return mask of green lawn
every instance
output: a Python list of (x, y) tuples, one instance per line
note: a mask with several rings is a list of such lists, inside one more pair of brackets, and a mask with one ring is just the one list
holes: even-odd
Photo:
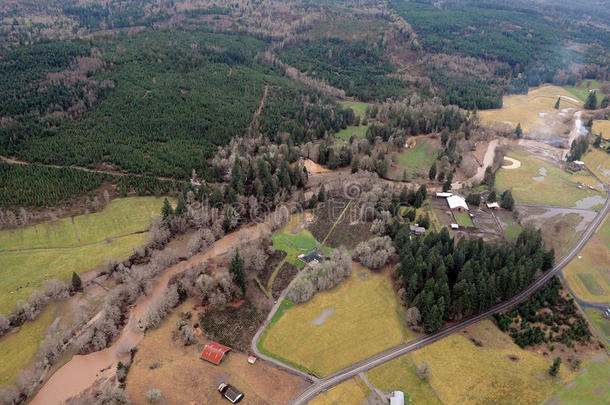
[(496, 176), (495, 188), (500, 193), (505, 190), (510, 189), (516, 202), (533, 204), (552, 205), (567, 207), (574, 207), (578, 201), (588, 197), (605, 196), (600, 191), (589, 190), (586, 186), (579, 190), (577, 180), (585, 174), (578, 174), (572, 175), (548, 162), (524, 155), (513, 153), (507, 155), (520, 161), (522, 166), (517, 169), (498, 169)]
[(605, 295), (605, 291), (597, 282), (592, 274), (588, 273), (578, 273), (578, 276), (585, 286), (590, 293), (594, 295)]
[(418, 139), (414, 148), (405, 151), (398, 155), (398, 160), (397, 162), (400, 167), (400, 173), (397, 175), (402, 175), (403, 170), (406, 170), (408, 177), (413, 177), (417, 175), (427, 175), (432, 163), (436, 162), (438, 150), (434, 147), (425, 139)]
[(467, 211), (459, 212), (461, 211), (454, 211), (455, 219), (459, 226), (464, 227), (474, 227), (474, 224)]
[(281, 250), (287, 253), (286, 261), (296, 266), (300, 269), (304, 267), (304, 262), (298, 259), (298, 255), (309, 252), (314, 248), (320, 248), (328, 251), (330, 250), (317, 242), (310, 232), (306, 230), (303, 230), (296, 234), (293, 234), (289, 232), (279, 233), (272, 237), (274, 249)]
[[(565, 86), (565, 89), (572, 93), (584, 102), (587, 98), (589, 93), (589, 89), (600, 89), (603, 83), (595, 80), (583, 80), (575, 86)], [(599, 90), (598, 90), (597, 94), (598, 104), (605, 95)]]
[(106, 239), (130, 234), (141, 231), (147, 230), (151, 220), (155, 215), (159, 215), (163, 200), (159, 198), (147, 197), (132, 197), (113, 200), (102, 212), (65, 218), (55, 221), (49, 221), (36, 225), (17, 229), (0, 231), (0, 251), (24, 249), (77, 247), (102, 241)]
[(556, 390), (551, 398), (555, 400), (549, 403), (566, 404), (590, 405), (597, 404), (606, 404), (610, 403), (610, 390), (609, 386), (610, 378), (610, 364), (608, 359), (603, 354), (599, 361), (593, 361), (587, 362), (580, 374), (569, 383)]
[(512, 213), (508, 211), (502, 210), (498, 210), (495, 214), (505, 226), (505, 230), (504, 230), (506, 238), (510, 241), (515, 241), (522, 230), (522, 228), (515, 220)]

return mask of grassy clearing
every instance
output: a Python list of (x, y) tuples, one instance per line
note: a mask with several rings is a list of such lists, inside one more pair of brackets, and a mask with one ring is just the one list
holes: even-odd
[(436, 214), (436, 212), (430, 203), (430, 200), (426, 199), (423, 204), (420, 208), (416, 210), (416, 217), (428, 214), (430, 221), (430, 226), (429, 231), (439, 232), (442, 228), (441, 222)]
[(457, 222), (459, 226), (464, 227), (474, 227), (474, 222), (473, 224), (472, 220), (469, 215), (468, 211), (454, 211), (454, 215)]
[(317, 396), (309, 403), (312, 405), (333, 405), (356, 404), (362, 404), (370, 393), (370, 389), (364, 383), (360, 378), (354, 378), (344, 382)]
[(503, 210), (499, 210), (495, 214), (500, 220), (504, 225), (504, 230), (506, 238), (511, 242), (515, 241), (522, 230), (522, 228), (515, 220), (511, 212)]
[(606, 404), (610, 403), (610, 391), (609, 387), (610, 377), (610, 366), (608, 358), (604, 356), (595, 361), (591, 361), (586, 364), (583, 370), (574, 380), (555, 391), (550, 399), (550, 403), (588, 405), (600, 404)]
[(517, 169), (499, 169), (496, 175), (496, 189), (501, 192), (507, 189), (511, 189), (516, 202), (569, 207), (574, 207), (579, 200), (590, 197), (603, 195), (598, 191), (590, 190), (585, 188), (579, 189), (578, 185), (573, 176), (559, 168), (554, 166), (547, 162), (531, 157), (510, 152), (508, 156), (521, 161), (521, 167)]
[(345, 108), (350, 108), (354, 111), (355, 115), (361, 118), (362, 119), (366, 118), (366, 108), (373, 105), (370, 103), (361, 102), (353, 101), (340, 101), (340, 104)]
[[(594, 80), (583, 80), (575, 86), (565, 86), (564, 88), (584, 102), (585, 102), (591, 89), (601, 89), (602, 83), (598, 81)], [(598, 102), (605, 96), (601, 91), (597, 90), (597, 94)]]
[[(503, 97), (503, 108), (490, 110), (480, 111), (479, 115), (484, 123), (493, 124), (499, 123), (514, 128), (520, 123), (524, 131), (538, 130), (548, 125), (548, 120), (554, 121), (565, 118), (559, 115), (564, 108), (582, 108), (582, 102), (573, 96), (574, 95), (563, 88), (550, 85), (547, 85), (536, 88), (530, 89), (527, 95), (510, 95)], [(563, 98), (558, 111), (554, 106), (559, 96)]]
[(606, 338), (610, 338), (610, 320), (604, 318), (599, 310), (589, 308), (586, 310), (591, 319), (598, 329), (603, 333)]
[(564, 276), (570, 285), (575, 294), (581, 299), (589, 302), (604, 303), (610, 302), (610, 275), (607, 264), (610, 263), (610, 223), (607, 217), (605, 222), (599, 230), (592, 237), (579, 254), (581, 258), (575, 257), (563, 271)]
[(103, 211), (92, 214), (75, 216), (74, 218), (65, 218), (55, 221), (49, 221), (37, 225), (16, 229), (0, 231), (0, 250), (71, 247), (82, 246), (102, 241), (106, 239), (147, 230), (152, 218), (160, 213), (163, 199), (150, 197), (134, 197), (113, 200)]
[[(342, 130), (335, 134), (338, 143), (343, 144), (347, 144), (352, 136), (356, 139), (361, 139), (365, 137), (369, 126), (368, 124), (366, 125), (350, 126)], [(341, 101), (340, 104), (345, 108), (351, 108), (354, 112), (356, 116), (360, 117), (361, 120), (366, 117), (366, 108), (372, 104), (362, 102), (346, 101)]]
[(304, 267), (304, 262), (298, 259), (298, 255), (309, 252), (314, 248), (329, 250), (318, 242), (317, 242), (310, 232), (306, 230), (303, 230), (296, 234), (288, 233), (278, 233), (272, 237), (274, 249), (281, 250), (287, 253), (286, 261), (296, 266), (300, 269)]
[(606, 182), (610, 181), (610, 154), (607, 153), (595, 148), (590, 148), (589, 152), (583, 157), (583, 160), (591, 171), (597, 175), (601, 180)]
[(44, 281), (50, 278), (69, 279), (73, 272), (82, 273), (102, 265), (109, 258), (123, 258), (128, 256), (133, 252), (133, 248), (142, 244), (147, 237), (147, 233), (128, 236), (114, 240), (109, 243), (104, 243), (83, 247), (37, 251), (15, 252), (0, 254), (0, 313), (6, 314), (12, 312), (16, 306), (18, 300), (25, 299), (35, 290), (41, 288)]
[[(548, 369), (553, 360), (536, 353), (519, 348), (508, 335), (503, 333), (489, 319), (467, 328), (467, 333), (454, 334), (410, 354), (414, 364), (420, 364), (427, 360), (430, 364), (432, 373), (429, 383), (443, 404), (535, 404), (548, 397), (556, 389), (575, 375), (565, 367), (561, 367), (558, 377), (553, 378), (548, 375)], [(482, 347), (476, 347), (469, 337), (474, 337), (482, 341)], [(520, 360), (514, 361), (509, 359), (508, 355), (516, 355)]]
[(26, 367), (37, 351), (41, 341), (44, 339), (47, 326), (55, 319), (57, 313), (55, 305), (48, 305), (35, 321), (27, 322), (20, 328), (19, 333), (8, 333), (0, 339), (0, 371), (0, 386), (12, 384), (20, 370)]
[(409, 396), (410, 401), (405, 401), (406, 403), (440, 405), (440, 401), (428, 383), (422, 380), (417, 376), (415, 365), (411, 360), (409, 355), (406, 355), (373, 369), (366, 373), (369, 382), (379, 389), (390, 392), (396, 390), (402, 391)]
[(610, 120), (594, 120), (592, 128), (592, 132), (593, 134), (597, 134), (601, 132), (604, 138), (610, 138)]
[[(403, 309), (395, 296), (390, 278), (387, 274), (374, 273), (354, 263), (352, 275), (332, 290), (320, 292), (309, 302), (295, 306), (283, 312), (278, 311), (280, 317), (266, 330), (258, 345), (268, 352), (313, 371), (318, 375), (326, 375), (403, 342), (407, 338), (415, 337), (403, 327)], [(333, 309), (333, 312), (320, 327), (310, 322), (320, 315), (324, 309)]]
[(431, 165), (436, 161), (438, 149), (434, 147), (426, 139), (417, 139), (415, 147), (407, 150), (399, 154), (397, 162), (399, 167), (395, 176), (402, 176), (403, 172), (406, 170), (408, 178), (412, 178), (419, 175), (427, 175)]
[[(247, 355), (233, 350), (226, 355), (221, 364), (217, 366), (200, 359), (201, 346), (207, 342), (201, 335), (198, 339), (198, 344), (186, 347), (172, 337), (181, 311), (190, 311), (195, 302), (188, 301), (173, 312), (157, 329), (148, 332), (138, 347), (138, 351), (128, 376), (126, 389), (134, 404), (143, 404), (148, 403), (145, 396), (147, 391), (154, 387), (162, 390), (164, 403), (175, 404), (218, 404), (226, 402), (216, 390), (218, 383), (224, 381), (237, 387), (245, 394), (242, 404), (272, 404), (287, 403), (296, 395), (307, 387), (307, 383), (298, 377), (280, 370), (264, 362), (259, 361), (253, 365), (248, 364)], [(196, 322), (197, 317), (193, 317), (191, 323)]]
[(597, 282), (592, 274), (586, 273), (579, 273), (577, 275), (590, 293), (594, 295), (605, 295), (605, 291)]

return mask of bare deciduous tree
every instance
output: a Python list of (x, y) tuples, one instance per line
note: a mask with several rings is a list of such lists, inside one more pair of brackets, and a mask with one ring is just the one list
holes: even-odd
[(421, 364), (416, 367), (416, 371), (419, 378), (426, 381), (430, 378), (431, 374), (431, 370), (429, 362), (427, 360)]

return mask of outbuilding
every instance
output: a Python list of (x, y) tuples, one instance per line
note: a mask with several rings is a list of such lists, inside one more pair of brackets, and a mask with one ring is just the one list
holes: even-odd
[(418, 224), (416, 224), (410, 226), (410, 230), (411, 234), (413, 234), (417, 236), (421, 236), (425, 234), (426, 230), (424, 227), (418, 226)]
[(451, 225), (451, 229), (457, 230), (458, 228), (459, 230), (459, 225), (456, 223), (452, 223)]
[(390, 399), (390, 405), (403, 405), (405, 404), (404, 399), (404, 393), (401, 391), (394, 391), (391, 396)]
[(449, 206), (449, 208), (453, 211), (457, 210), (458, 211), (468, 211), (469, 209), (464, 198), (460, 196), (456, 195), (452, 195), (452, 196), (447, 198), (447, 202)]
[(436, 195), (437, 198), (448, 198), (452, 196), (453, 194), (449, 192), (437, 192)]
[(486, 204), (488, 208), (494, 210), (498, 210), (500, 208), (498, 203), (496, 202), (491, 202), (493, 203), (488, 203)]
[(226, 353), (232, 349), (219, 343), (215, 342), (210, 342), (205, 346), (201, 356), (201, 358), (214, 364), (219, 365), (223, 358)]

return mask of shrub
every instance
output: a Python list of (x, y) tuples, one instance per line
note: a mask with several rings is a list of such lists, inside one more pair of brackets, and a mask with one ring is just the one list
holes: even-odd
[(160, 401), (162, 394), (160, 389), (156, 388), (150, 390), (146, 393), (146, 397), (149, 403), (157, 403)]
[(423, 361), (425, 362), (421, 364), (416, 367), (416, 372), (419, 378), (425, 381), (426, 381), (430, 378), (431, 374), (431, 370), (430, 365), (428, 361)]
[(352, 255), (355, 260), (361, 263), (365, 266), (372, 269), (378, 269), (384, 266), (395, 253), (395, 249), (392, 243), (391, 237), (386, 236), (381, 237), (376, 237), (366, 242), (362, 242), (357, 245)]

